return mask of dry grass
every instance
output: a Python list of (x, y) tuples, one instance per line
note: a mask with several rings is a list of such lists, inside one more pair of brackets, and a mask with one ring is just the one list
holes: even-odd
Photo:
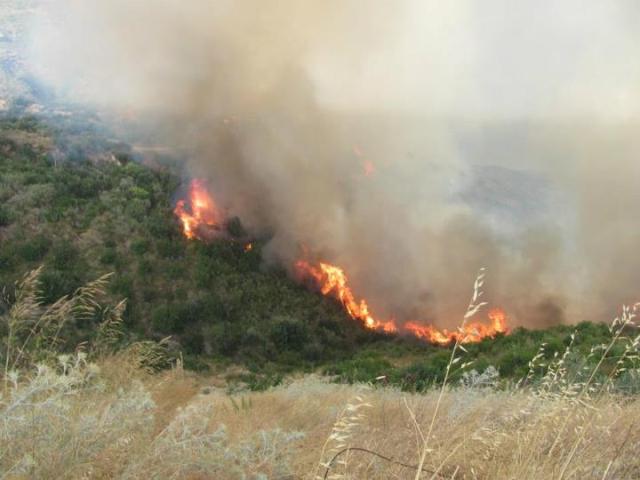
[[(0, 404), (0, 478), (64, 478), (297, 479), (409, 479), (413, 478), (504, 479), (640, 479), (640, 460), (635, 452), (640, 444), (640, 399), (617, 394), (610, 387), (638, 352), (640, 336), (627, 337), (639, 306), (627, 308), (611, 327), (611, 343), (592, 350), (595, 368), (574, 379), (565, 364), (572, 347), (548, 364), (546, 377), (534, 385), (529, 378), (511, 389), (496, 389), (494, 369), (480, 374), (467, 372), (461, 385), (447, 385), (424, 394), (412, 394), (389, 388), (337, 385), (311, 375), (265, 392), (228, 394), (223, 388), (203, 388), (210, 380), (185, 373), (178, 362), (171, 370), (156, 374), (150, 366), (161, 359), (161, 346), (146, 343), (123, 349), (91, 348), (85, 353), (58, 356), (55, 363), (25, 363), (39, 355), (28, 345), (41, 337), (32, 331), (44, 325), (36, 296), (24, 294), (25, 306), (10, 310), (12, 339), (28, 339), (28, 343), (7, 340)], [(617, 368), (603, 377), (599, 371), (602, 361), (619, 344), (626, 345)], [(106, 310), (102, 338), (118, 325), (118, 309)], [(447, 371), (464, 367), (464, 349), (456, 345)], [(468, 311), (481, 308), (479, 279)], [(75, 301), (81, 314), (90, 303)], [(542, 354), (532, 361), (532, 371), (543, 360)], [(43, 328), (43, 338), (51, 337), (51, 329)]]
[[(635, 451), (640, 441), (640, 402), (635, 398), (620, 398), (607, 393), (582, 404), (557, 395), (541, 395), (526, 391), (496, 391), (491, 388), (464, 387), (419, 395), (388, 389), (369, 389), (327, 383), (320, 378), (308, 377), (270, 391), (230, 396), (220, 389), (207, 394), (199, 393), (196, 380), (178, 369), (157, 376), (144, 373), (118, 381), (107, 371), (118, 368), (122, 359), (107, 361), (99, 367), (84, 364), (82, 359), (70, 358), (65, 377), (48, 370), (38, 372), (2, 399), (0, 438), (0, 470), (5, 478), (213, 478), (322, 478), (328, 460), (346, 446), (368, 449), (406, 464), (417, 465), (424, 443), (420, 433), (428, 430), (437, 403), (441, 411), (433, 426), (422, 478), (568, 478), (639, 478), (640, 462)], [(414, 478), (415, 471), (359, 451), (350, 451), (336, 461), (328, 478)], [(111, 377), (112, 382), (103, 382), (103, 373)]]

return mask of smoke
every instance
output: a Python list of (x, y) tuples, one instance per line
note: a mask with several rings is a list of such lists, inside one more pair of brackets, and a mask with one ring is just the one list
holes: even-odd
[(34, 71), (76, 102), (161, 119), (164, 142), (189, 149), (188, 167), (192, 175), (207, 177), (221, 202), (255, 231), (273, 229), (274, 236), (268, 248), (269, 259), (289, 265), (301, 255), (301, 246), (348, 271), (355, 293), (367, 298), (377, 316), (395, 315), (398, 320), (416, 319), (450, 327), (458, 323), (478, 268), (488, 267), (487, 299), (506, 308), (519, 324), (534, 326), (587, 319), (600, 321), (620, 303), (638, 299), (640, 227), (638, 221), (640, 165), (635, 135), (640, 109), (640, 34), (636, 27), (640, 8), (633, 0), (581, 2), (577, 0), (513, 2), (508, 0), (470, 1), (405, 0), (400, 2), (343, 0), (317, 2), (241, 0), (52, 0), (45, 20), (34, 23), (32, 59)]

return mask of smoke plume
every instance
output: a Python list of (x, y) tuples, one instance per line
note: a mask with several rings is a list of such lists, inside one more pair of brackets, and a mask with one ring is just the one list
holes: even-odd
[(301, 255), (301, 246), (348, 271), (354, 292), (366, 298), (378, 316), (395, 315), (398, 320), (420, 320), (453, 327), (465, 308), (475, 274), (481, 266), (488, 267), (487, 300), (505, 307), (515, 323), (532, 327), (584, 320), (602, 320), (621, 303), (637, 300), (640, 277), (639, 146), (636, 137), (640, 107), (640, 6), (632, 0), (584, 2), (580, 1), (430, 0), (381, 1), (329, 0), (321, 2), (238, 0), (62, 0), (51, 2), (48, 17), (34, 25), (33, 65), (37, 73), (74, 101), (156, 120), (166, 143), (187, 149), (189, 174), (208, 178), (219, 202), (256, 232), (270, 229), (275, 233), (268, 247), (268, 259), (289, 265)]

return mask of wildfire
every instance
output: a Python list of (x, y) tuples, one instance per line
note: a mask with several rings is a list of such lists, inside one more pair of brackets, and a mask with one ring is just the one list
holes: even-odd
[[(362, 322), (366, 328), (391, 333), (397, 333), (399, 329), (394, 320), (385, 321), (377, 319), (371, 314), (366, 300), (357, 301), (352, 291), (348, 285), (348, 279), (344, 271), (340, 267), (320, 262), (316, 267), (305, 260), (299, 260), (295, 265), (298, 272), (301, 276), (313, 279), (323, 295), (331, 295), (338, 299), (351, 317)], [(471, 322), (466, 324), (457, 331), (439, 330), (432, 326), (409, 322), (403, 325), (403, 329), (416, 337), (435, 344), (446, 345), (458, 340), (462, 343), (476, 343), (485, 338), (492, 338), (499, 334), (505, 334), (509, 332), (506, 319), (506, 315), (501, 309), (495, 309), (488, 313), (489, 323), (477, 322)]]
[(404, 325), (405, 329), (417, 337), (429, 341), (429, 342), (443, 345), (460, 341), (460, 343), (476, 343), (481, 341), (486, 338), (493, 338), (499, 334), (507, 334), (509, 330), (506, 319), (506, 315), (504, 311), (500, 309), (494, 309), (489, 311), (488, 315), (489, 323), (487, 324), (477, 321), (467, 323), (456, 331), (449, 331), (445, 329), (441, 331), (431, 326), (420, 325), (413, 322), (409, 322)]
[(303, 260), (296, 262), (296, 267), (301, 274), (306, 275), (314, 279), (319, 287), (322, 294), (325, 295), (333, 294), (344, 306), (347, 311), (352, 318), (360, 320), (366, 328), (384, 331), (388, 333), (394, 333), (399, 330), (393, 321), (381, 321), (377, 320), (370, 314), (368, 306), (364, 299), (357, 302), (351, 290), (347, 284), (347, 276), (341, 268), (325, 263), (320, 263), (317, 268)]
[(190, 182), (187, 200), (182, 199), (177, 202), (174, 212), (181, 221), (184, 235), (189, 239), (200, 238), (204, 229), (216, 229), (220, 227), (224, 217), (206, 187), (205, 181), (201, 179), (195, 179)]
[[(407, 322), (400, 328), (393, 318), (389, 320), (381, 320), (372, 314), (365, 299), (357, 299), (348, 284), (347, 274), (340, 267), (326, 263), (312, 264), (305, 260), (300, 260), (294, 265), (301, 278), (311, 279), (323, 295), (336, 297), (351, 317), (361, 322), (366, 328), (387, 333), (398, 333), (402, 331), (413, 335), (418, 338), (434, 344), (445, 345), (458, 341), (462, 343), (475, 343), (487, 338), (492, 338), (500, 334), (508, 334), (509, 330), (505, 313), (499, 309), (491, 310), (488, 314), (488, 322), (471, 321), (455, 331), (441, 330), (429, 325), (423, 325), (416, 322)], [(225, 221), (224, 215), (206, 188), (206, 182), (201, 179), (193, 179), (189, 186), (187, 198), (177, 202), (174, 212), (181, 221), (185, 237), (192, 239), (210, 240), (213, 236), (212, 232), (220, 230)], [(251, 252), (254, 247), (253, 243), (247, 242), (242, 245), (245, 253)]]

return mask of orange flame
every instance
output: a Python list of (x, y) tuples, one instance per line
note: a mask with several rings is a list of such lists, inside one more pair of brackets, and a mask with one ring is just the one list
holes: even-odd
[[(330, 295), (338, 299), (350, 316), (363, 324), (366, 328), (387, 333), (397, 333), (401, 330), (393, 319), (381, 320), (374, 317), (365, 299), (358, 301), (349, 286), (347, 275), (340, 267), (326, 263), (311, 264), (303, 259), (295, 263), (296, 271), (303, 277), (312, 279), (324, 296)], [(205, 181), (201, 179), (193, 179), (189, 185), (188, 198), (179, 200), (176, 205), (174, 212), (181, 221), (185, 238), (206, 240), (211, 238), (211, 229), (219, 229), (224, 221), (223, 213), (207, 190)], [(402, 327), (402, 331), (409, 333), (418, 338), (434, 344), (445, 345), (458, 341), (462, 343), (476, 343), (485, 338), (492, 338), (500, 334), (509, 334), (509, 329), (505, 312), (495, 308), (488, 313), (489, 323), (475, 321), (467, 323), (456, 331), (441, 330), (429, 325), (424, 325), (414, 322), (407, 322)], [(253, 244), (249, 242), (244, 245), (244, 252), (250, 252), (253, 248)]]
[[(348, 279), (344, 271), (340, 267), (320, 262), (316, 267), (303, 259), (294, 264), (300, 275), (313, 279), (323, 295), (331, 295), (338, 299), (351, 317), (361, 322), (367, 328), (388, 333), (397, 333), (399, 329), (394, 320), (385, 321), (376, 319), (371, 313), (366, 300), (362, 299), (358, 302), (348, 284)], [(499, 309), (490, 310), (488, 316), (491, 323), (473, 322), (467, 323), (457, 331), (439, 330), (432, 326), (409, 322), (403, 325), (403, 329), (416, 337), (435, 344), (446, 345), (458, 340), (462, 343), (476, 343), (485, 338), (493, 338), (499, 334), (509, 334), (505, 313)]]
[(319, 267), (315, 267), (303, 260), (299, 260), (296, 264), (296, 267), (300, 273), (308, 275), (315, 280), (323, 295), (333, 294), (343, 305), (352, 318), (360, 320), (366, 328), (380, 330), (389, 333), (394, 333), (399, 330), (393, 321), (380, 321), (373, 318), (369, 311), (368, 305), (364, 299), (357, 302), (351, 290), (347, 284), (347, 276), (341, 268), (325, 263), (319, 263)]
[(223, 220), (223, 216), (212, 197), (207, 190), (204, 179), (195, 179), (190, 182), (188, 197), (188, 201), (183, 199), (179, 200), (176, 205), (174, 212), (181, 221), (183, 229), (183, 234), (189, 239), (200, 238), (200, 233), (203, 226), (211, 228), (219, 227)]
[(455, 331), (450, 332), (445, 329), (441, 331), (431, 326), (425, 326), (412, 322), (408, 322), (404, 327), (410, 332), (417, 337), (429, 341), (430, 343), (445, 344), (453, 343), (457, 341), (461, 343), (477, 343), (486, 338), (493, 338), (499, 334), (508, 334), (509, 330), (506, 320), (506, 315), (504, 311), (500, 309), (494, 309), (489, 311), (488, 316), (490, 322), (487, 324), (477, 321), (467, 323)]

